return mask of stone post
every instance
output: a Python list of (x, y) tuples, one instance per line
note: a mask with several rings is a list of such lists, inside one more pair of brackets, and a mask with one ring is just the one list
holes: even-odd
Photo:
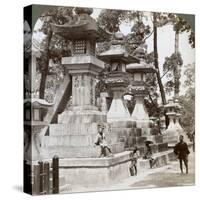
[(53, 167), (53, 194), (55, 194), (59, 193), (59, 158), (56, 156), (54, 156), (53, 161), (53, 165), (52, 163)]
[(165, 132), (164, 133), (163, 140), (168, 143), (168, 146), (172, 147), (177, 143), (179, 139), (179, 135), (180, 135), (175, 124), (176, 112), (175, 113), (176, 104), (172, 101), (174, 100), (169, 100), (168, 104), (164, 106), (166, 110), (166, 113), (169, 118), (169, 124)]
[(137, 121), (149, 121), (149, 117), (148, 113), (144, 104), (144, 99), (145, 95), (139, 94), (141, 95), (135, 94), (136, 103), (133, 111), (131, 116), (132, 120)]
[(113, 94), (113, 99), (109, 110), (107, 114), (107, 118), (108, 122), (119, 121), (129, 121), (130, 119), (130, 114), (128, 110), (128, 109), (123, 101), (123, 93), (125, 89), (124, 87), (115, 87), (113, 86), (111, 90), (112, 90)]
[(108, 111), (107, 100), (106, 98), (109, 96), (107, 92), (101, 92), (100, 95), (100, 101), (101, 111), (106, 114), (107, 114)]

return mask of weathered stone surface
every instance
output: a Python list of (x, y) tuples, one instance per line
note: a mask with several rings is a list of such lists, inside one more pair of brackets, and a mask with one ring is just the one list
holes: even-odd
[(87, 123), (102, 122), (106, 122), (106, 115), (102, 113), (99, 111), (91, 110), (73, 111), (72, 111), (69, 110), (64, 112), (58, 116), (58, 123), (69, 124), (79, 124), (83, 123), (83, 124)]
[(60, 160), (60, 173), (66, 177), (68, 182), (69, 183), (77, 185), (103, 185), (109, 183), (111, 183), (122, 180), (130, 176), (129, 168), (130, 162), (130, 152), (125, 152), (117, 154), (116, 153), (115, 157), (108, 158), (84, 159), (66, 159)]
[[(98, 158), (100, 155), (100, 148), (101, 147), (92, 145), (93, 146), (71, 146), (53, 145), (51, 146), (47, 145), (49, 146), (44, 146), (42, 147), (41, 156), (42, 159), (47, 159), (51, 158), (55, 155), (58, 155), (60, 159), (61, 158)], [(113, 153), (119, 153), (124, 151), (124, 143), (122, 142), (117, 142), (119, 143), (110, 144), (108, 145)]]

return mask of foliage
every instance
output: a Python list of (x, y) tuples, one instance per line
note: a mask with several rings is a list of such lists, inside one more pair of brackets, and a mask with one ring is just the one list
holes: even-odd
[(181, 71), (180, 66), (182, 66), (183, 62), (182, 57), (181, 59), (181, 55), (178, 51), (178, 53), (173, 53), (170, 57), (166, 57), (163, 66), (163, 70), (165, 74), (167, 74), (168, 81), (165, 83), (166, 91), (166, 92), (171, 93), (173, 90), (174, 89), (176, 93), (178, 93), (180, 88), (180, 81)]
[(106, 9), (102, 10), (97, 19), (97, 22), (99, 26), (103, 29), (108, 32), (114, 33), (120, 31), (120, 24), (126, 19), (127, 11), (121, 10), (113, 10)]
[(174, 31), (178, 33), (182, 33), (185, 32), (189, 33), (188, 37), (188, 41), (192, 48), (196, 47), (195, 46), (195, 36), (194, 32), (191, 28), (190, 24), (183, 18), (177, 15), (173, 14), (168, 14), (168, 16), (170, 20), (170, 21), (173, 25)]
[(45, 90), (46, 80), (49, 70), (49, 63), (50, 59), (54, 61), (55, 62), (60, 62), (61, 57), (70, 55), (69, 41), (67, 41), (63, 38), (59, 37), (59, 36), (54, 34), (51, 29), (51, 23), (59, 24), (63, 24), (68, 22), (71, 18), (69, 17), (73, 15), (73, 8), (61, 7), (57, 7), (49, 10), (41, 16), (40, 15), (40, 19), (42, 22), (42, 26), (38, 31), (43, 33), (45, 35), (42, 42), (41, 41), (40, 50), (40, 56), (37, 61), (38, 61), (39, 68), (41, 72), (40, 93), (40, 98), (44, 98), (45, 96)]
[(182, 116), (181, 121), (183, 126), (188, 133), (192, 133), (194, 131), (195, 127), (195, 65), (194, 63), (192, 64), (188, 64), (184, 73), (186, 75), (186, 79), (184, 85), (186, 89), (186, 91), (185, 95), (181, 96), (179, 99), (179, 101), (182, 107), (183, 107), (182, 112)]
[(188, 64), (186, 67), (186, 69), (184, 73), (185, 76), (187, 77), (184, 83), (184, 86), (187, 87), (194, 88), (195, 78), (195, 65), (193, 62), (192, 64)]
[(126, 48), (128, 52), (132, 55), (133, 55), (136, 48), (140, 46), (140, 45), (145, 43), (145, 40), (149, 37), (151, 32), (150, 27), (149, 25), (145, 25), (144, 23), (144, 19), (147, 19), (147, 16), (144, 15), (144, 12), (136, 11), (131, 11), (127, 13), (127, 19), (128, 17), (129, 21), (133, 21), (133, 25), (131, 29), (131, 33), (128, 34), (125, 39), (126, 43)]

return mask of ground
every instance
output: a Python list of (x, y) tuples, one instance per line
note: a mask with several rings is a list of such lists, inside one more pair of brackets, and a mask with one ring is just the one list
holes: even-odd
[(183, 186), (190, 186), (195, 184), (195, 159), (194, 154), (191, 149), (191, 153), (189, 157), (189, 174), (182, 174), (180, 173), (179, 162), (178, 160), (171, 162), (167, 165), (166, 166), (154, 169), (148, 169), (147, 171), (143, 172), (138, 172), (138, 176), (133, 176), (119, 183), (110, 186), (100, 187), (87, 188), (83, 187), (74, 187), (70, 188), (69, 192), (78, 192), (95, 191), (116, 190), (142, 188), (166, 187)]

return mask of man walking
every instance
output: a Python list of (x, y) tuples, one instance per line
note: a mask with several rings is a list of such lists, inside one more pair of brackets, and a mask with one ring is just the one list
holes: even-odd
[(184, 142), (184, 138), (183, 135), (180, 135), (179, 139), (179, 143), (177, 143), (174, 149), (174, 152), (178, 157), (180, 164), (181, 173), (183, 173), (183, 168), (182, 163), (183, 161), (186, 168), (186, 172), (188, 175), (188, 156), (190, 152), (188, 148), (188, 146), (186, 142)]

